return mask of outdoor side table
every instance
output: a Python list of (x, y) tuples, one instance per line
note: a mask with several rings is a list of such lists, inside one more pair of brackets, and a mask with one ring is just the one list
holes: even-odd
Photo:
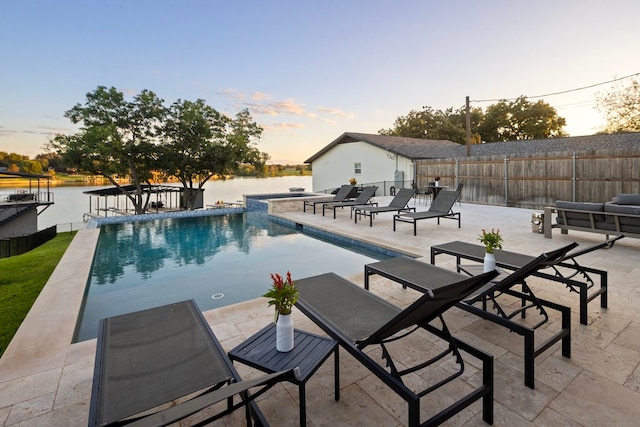
[(339, 360), (338, 345), (335, 340), (296, 329), (294, 333), (294, 348), (289, 352), (280, 352), (276, 350), (276, 325), (273, 322), (227, 353), (230, 359), (244, 364), (267, 373), (271, 373), (286, 369), (298, 367), (300, 372), (300, 381), (292, 380), (291, 382), (299, 386), (300, 416), (300, 426), (306, 426), (306, 394), (305, 385), (308, 380), (332, 353), (334, 354), (335, 400), (339, 400)]

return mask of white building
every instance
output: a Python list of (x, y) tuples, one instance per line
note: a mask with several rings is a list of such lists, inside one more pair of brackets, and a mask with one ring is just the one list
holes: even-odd
[(383, 182), (392, 182), (394, 187), (399, 188), (405, 187), (410, 188), (416, 176), (415, 162), (419, 159), (430, 158), (429, 151), (436, 147), (460, 146), (459, 144), (446, 140), (432, 140), (347, 132), (343, 134), (304, 162), (312, 164), (313, 174), (313, 191), (318, 192), (333, 189), (348, 183), (351, 178), (355, 178), (359, 184), (377, 184)]

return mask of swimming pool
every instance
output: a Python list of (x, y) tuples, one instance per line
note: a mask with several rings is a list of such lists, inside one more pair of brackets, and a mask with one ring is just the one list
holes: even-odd
[(129, 312), (193, 298), (203, 311), (259, 297), (267, 291), (271, 283), (269, 273), (285, 274), (289, 269), (294, 279), (329, 272), (345, 276), (362, 273), (364, 264), (390, 257), (386, 254), (355, 248), (347, 243), (341, 247), (303, 233), (291, 227), (270, 221), (265, 213), (247, 213), (164, 219), (108, 224), (102, 226), (91, 273), (77, 327), (74, 342), (96, 338), (99, 319)]

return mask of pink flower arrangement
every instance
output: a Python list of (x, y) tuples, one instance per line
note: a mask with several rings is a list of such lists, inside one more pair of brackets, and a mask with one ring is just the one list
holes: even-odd
[(286, 280), (278, 274), (270, 274), (273, 283), (272, 287), (262, 296), (270, 299), (268, 303), (269, 306), (275, 306), (276, 315), (275, 313), (276, 321), (279, 314), (287, 315), (291, 313), (292, 308), (298, 299), (299, 293), (291, 276), (289, 270), (286, 275)]

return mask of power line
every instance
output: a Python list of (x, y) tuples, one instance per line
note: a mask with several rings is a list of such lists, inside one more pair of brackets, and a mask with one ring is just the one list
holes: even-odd
[[(526, 96), (527, 99), (531, 99), (547, 97), (574, 92), (591, 88), (611, 83), (632, 77), (640, 75), (640, 72), (619, 78), (591, 85), (573, 89), (550, 93), (542, 95), (530, 96)], [(496, 99), (474, 100), (469, 102), (491, 102), (510, 101), (514, 101), (520, 97), (515, 98), (501, 99)]]

